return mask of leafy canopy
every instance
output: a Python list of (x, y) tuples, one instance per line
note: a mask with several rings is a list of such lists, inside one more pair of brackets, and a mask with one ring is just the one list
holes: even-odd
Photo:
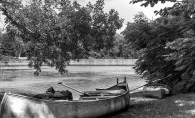
[(6, 17), (5, 23), (9, 24), (15, 37), (18, 37), (22, 39), (26, 48), (27, 55), (29, 62), (29, 66), (35, 68), (37, 74), (41, 71), (40, 67), (44, 63), (59, 70), (60, 73), (66, 73), (65, 67), (69, 64), (70, 59), (75, 59), (86, 58), (94, 53), (91, 52), (100, 52), (103, 48), (110, 49), (113, 47), (113, 43), (116, 30), (122, 27), (123, 19), (119, 18), (119, 13), (112, 8), (109, 13), (103, 13), (104, 0), (99, 0), (93, 5), (90, 3), (83, 7), (75, 1), (71, 2), (68, 0), (33, 0), (25, 2), (22, 0), (0, 0), (0, 9)]
[[(184, 92), (191, 91), (195, 90), (195, 81), (194, 77), (195, 72), (194, 53), (194, 41), (195, 31), (194, 27), (195, 22), (194, 17), (195, 13), (194, 9), (195, 1), (193, 0), (185, 0), (181, 1), (170, 1), (176, 3), (171, 7), (165, 8), (155, 12), (156, 13), (161, 15), (161, 17), (153, 21), (147, 22), (139, 22), (129, 23), (127, 27), (124, 32), (125, 38), (133, 45), (136, 50), (142, 50), (142, 53), (138, 60), (135, 68), (137, 72), (145, 77), (150, 81), (160, 78), (167, 78), (162, 81), (160, 81), (170, 86), (175, 93), (180, 92)], [(160, 2), (167, 2), (171, 0), (132, 0), (131, 3), (143, 2), (142, 5), (146, 6), (150, 4), (152, 6)]]

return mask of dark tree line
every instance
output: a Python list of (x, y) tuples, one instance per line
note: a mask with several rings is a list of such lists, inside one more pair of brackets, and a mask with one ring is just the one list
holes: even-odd
[[(101, 59), (99, 58), (108, 59), (124, 58), (126, 59), (137, 59), (139, 55), (138, 54), (132, 47), (132, 46), (125, 41), (124, 37), (120, 34), (116, 33), (114, 37), (113, 43), (113, 47), (110, 50), (108, 55), (108, 51), (105, 48), (99, 52), (91, 51), (88, 57), (83, 57), (86, 58), (90, 58)], [(0, 41), (0, 51), (2, 55), (6, 56), (10, 56), (10, 58), (24, 57), (26, 56), (27, 46), (28, 45), (25, 45), (22, 39), (10, 33), (6, 32), (7, 33), (2, 33), (2, 35)]]

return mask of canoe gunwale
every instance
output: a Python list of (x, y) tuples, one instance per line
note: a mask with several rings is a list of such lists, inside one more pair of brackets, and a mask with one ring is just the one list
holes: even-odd
[[(28, 98), (40, 101), (49, 102), (53, 102), (51, 103), (56, 102), (56, 103), (59, 102), (59, 103), (66, 102), (92, 102), (92, 100), (88, 100), (90, 101), (84, 100), (75, 100), (71, 101), (67, 100), (57, 100), (47, 99), (49, 100), (45, 99), (42, 99), (36, 98), (32, 96), (23, 95), (19, 94), (15, 94), (10, 92), (9, 93), (5, 93), (1, 103), (1, 105), (6, 101), (6, 97), (7, 95), (11, 95), (18, 96), (24, 98)], [(123, 92), (119, 94), (113, 94), (114, 97), (107, 98), (105, 99), (100, 99), (102, 100), (106, 100), (115, 98), (125, 95), (127, 93), (129, 93), (128, 85), (126, 83), (125, 87), (126, 85), (126, 90)], [(115, 86), (119, 85), (124, 83), (125, 82), (120, 82), (122, 83), (119, 83), (116, 85)], [(112, 87), (110, 87), (103, 90), (107, 90), (108, 89)], [(98, 100), (93, 100), (94, 101), (100, 101)], [(99, 96), (95, 96), (93, 97), (97, 97)], [(102, 98), (104, 97), (103, 95)], [(106, 95), (105, 97), (107, 97)]]
[[(40, 99), (24, 95), (17, 94), (11, 93), (5, 93), (3, 99), (1, 103), (0, 110), (0, 117), (2, 116), (2, 118), (8, 118), (3, 116), (4, 111), (6, 112), (7, 109), (10, 109), (6, 107), (11, 107), (10, 104), (13, 100), (17, 102), (17, 99), (24, 101), (24, 103), (29, 105), (29, 101), (33, 106), (30, 106), (33, 108), (36, 104), (45, 106), (46, 105), (49, 109), (50, 112), (47, 113), (52, 113), (55, 117), (56, 118), (64, 118), (64, 117), (71, 118), (76, 118), (74, 117), (82, 118), (86, 118), (99, 117), (114, 113), (116, 113), (129, 108), (130, 100), (130, 96), (128, 86), (128, 84), (125, 84), (126, 90), (127, 91), (124, 91), (119, 95), (112, 97), (104, 99), (94, 100), (78, 100), (68, 101), (50, 100)], [(20, 108), (25, 109), (25, 107), (22, 107)], [(62, 113), (60, 116), (59, 117), (59, 113)], [(115, 84), (115, 89), (117, 88)], [(21, 117), (17, 117), (15, 118), (19, 118)], [(70, 114), (71, 112), (71, 116)], [(62, 116), (63, 113), (63, 117)]]
[[(7, 93), (4, 93), (4, 95), (0, 105), (0, 111), (2, 111), (4, 107), (8, 96), (7, 97)], [(1, 113), (0, 116), (1, 118)]]
[[(49, 103), (50, 102), (51, 103), (55, 102), (56, 103), (60, 102), (58, 103), (64, 103), (71, 102), (69, 103), (76, 102), (91, 102), (103, 100), (107, 100), (115, 98), (120, 97), (130, 92), (128, 90), (119, 95), (115, 96), (113, 94), (113, 97), (102, 96), (102, 98), (106, 97), (106, 99), (92, 100), (94, 101), (90, 100), (89, 101), (85, 100), (75, 100), (71, 101), (67, 100), (56, 100), (48, 99), (50, 100), (45, 99), (41, 99), (33, 97), (23, 95), (11, 93), (12, 92), (6, 93), (5, 93), (1, 103), (1, 107), (5, 101), (6, 102), (7, 95), (17, 96), (18, 97), (27, 98), (35, 100), (42, 101)], [(97, 97), (101, 97), (99, 96), (94, 96), (94, 98)]]

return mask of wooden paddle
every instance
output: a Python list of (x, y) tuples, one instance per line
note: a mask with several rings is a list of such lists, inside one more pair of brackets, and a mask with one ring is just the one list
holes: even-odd
[(166, 79), (172, 75), (170, 73), (168, 76), (161, 79), (158, 79), (151, 82), (138, 87), (129, 91), (130, 92), (131, 92), (138, 89), (147, 85), (150, 85), (152, 83)]
[(79, 90), (73, 88), (69, 86), (64, 84), (61, 82), (57, 83), (59, 84), (66, 87), (78, 92), (84, 94), (84, 95), (88, 95), (89, 97), (89, 95)]

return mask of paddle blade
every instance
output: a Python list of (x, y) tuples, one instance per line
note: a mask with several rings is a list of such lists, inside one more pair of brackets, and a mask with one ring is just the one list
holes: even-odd
[(62, 84), (62, 82), (57, 83), (60, 84)]

